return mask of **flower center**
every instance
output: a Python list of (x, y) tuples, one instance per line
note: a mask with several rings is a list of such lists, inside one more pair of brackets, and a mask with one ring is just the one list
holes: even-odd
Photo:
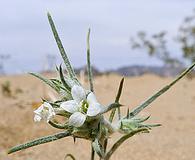
[(80, 107), (81, 112), (87, 113), (87, 112), (89, 105), (87, 101), (85, 100), (84, 99), (81, 103), (81, 109)]
[(45, 107), (41, 112), (43, 114), (47, 114), (49, 111), (49, 109)]

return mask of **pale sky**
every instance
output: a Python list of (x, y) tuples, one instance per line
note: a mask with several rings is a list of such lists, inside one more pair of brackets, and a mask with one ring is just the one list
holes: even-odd
[[(74, 66), (79, 67), (85, 65), (86, 59), (86, 36), (88, 28), (91, 27), (91, 48), (92, 64), (103, 70), (136, 64), (139, 65), (160, 65), (161, 63), (155, 59), (148, 58), (147, 54), (133, 51), (131, 49), (129, 40), (131, 36), (134, 36), (137, 31), (144, 30), (151, 33), (163, 30), (167, 30), (171, 36), (175, 34), (184, 17), (192, 13), (192, 9), (194, 8), (195, 1), (193, 0), (120, 0), (53, 0), (0, 0), (0, 53), (11, 54), (11, 59), (5, 62), (5, 69), (10, 72), (17, 73), (32, 71), (37, 71), (43, 69), (44, 58), (46, 54), (52, 54), (56, 55), (58, 59), (58, 63), (62, 62), (48, 23), (46, 13), (49, 11), (52, 15), (61, 38), (65, 48)], [(178, 51), (173, 46), (174, 56), (180, 56)]]

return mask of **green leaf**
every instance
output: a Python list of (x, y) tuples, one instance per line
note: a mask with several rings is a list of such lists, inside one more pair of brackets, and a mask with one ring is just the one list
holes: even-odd
[(123, 77), (120, 82), (119, 88), (117, 94), (115, 101), (116, 103), (120, 101), (119, 100), (121, 96), (122, 91), (124, 82), (124, 77)]
[(69, 91), (70, 93), (71, 89), (71, 88), (67, 83), (64, 77), (62, 69), (62, 67), (60, 64), (59, 71), (61, 81), (65, 88), (66, 88), (67, 92)]
[(57, 80), (59, 79), (55, 79), (51, 78), (53, 79), (48, 79), (58, 88), (59, 88), (60, 91), (60, 88), (63, 88), (61, 84), (61, 81)]
[(46, 143), (53, 141), (55, 141), (62, 138), (69, 136), (70, 136), (70, 133), (67, 131), (63, 131), (65, 132), (56, 133), (58, 134), (51, 135), (44, 137), (39, 138), (28, 142), (23, 144), (18, 145), (12, 148), (8, 151), (8, 155), (9, 154), (25, 149), (38, 145)]
[(65, 101), (66, 99), (69, 100), (67, 99), (72, 99), (72, 96), (70, 91), (68, 90), (63, 86), (61, 81), (57, 79), (50, 79), (50, 80), (56, 87), (59, 91), (58, 91), (61, 96), (63, 96), (63, 100), (65, 97)]
[(93, 83), (93, 77), (91, 65), (90, 58), (90, 29), (88, 30), (87, 39), (87, 64), (88, 78), (90, 85), (90, 89), (93, 93), (94, 92)]
[(194, 68), (195, 64), (195, 63), (194, 63), (181, 74), (173, 81), (172, 82), (161, 89), (152, 96), (145, 101), (140, 105), (134, 109), (134, 110), (129, 113), (130, 118), (131, 117), (134, 117), (135, 116), (150, 104), (160, 96), (168, 90), (182, 78)]
[(30, 74), (41, 80), (51, 87), (52, 88), (58, 92), (60, 91), (59, 87), (58, 87), (50, 80), (46, 78), (45, 78), (39, 74), (37, 73), (28, 73)]
[[(144, 118), (134, 118), (132, 119), (138, 123), (141, 123), (149, 119), (151, 117), (149, 116), (148, 116)], [(128, 115), (129, 117), (129, 114)], [(128, 118), (127, 117), (127, 119), (128, 119)]]
[(48, 123), (55, 128), (62, 129), (68, 129), (69, 125), (67, 124), (62, 124), (56, 123), (52, 121), (49, 121)]
[(120, 108), (118, 107), (124, 106), (118, 103), (113, 103), (109, 105), (102, 110), (98, 115), (104, 114), (105, 113), (113, 109)]
[(127, 116), (126, 116), (128, 120), (129, 118), (129, 107), (127, 111)]
[[(122, 91), (124, 82), (124, 77), (123, 77), (120, 82), (116, 98), (115, 99), (115, 103), (113, 103), (117, 106), (115, 107), (114, 106), (113, 108), (111, 103), (110, 109), (112, 109), (112, 113), (111, 111), (109, 118), (109, 122), (113, 123), (111, 122), (113, 121), (116, 110), (116, 109), (118, 106), (118, 116), (120, 120), (121, 117), (120, 108), (122, 105), (119, 106), (116, 105), (119, 104), (119, 100), (121, 96)], [(106, 139), (104, 143), (105, 143), (104, 145), (104, 149), (106, 152), (108, 141), (108, 139)]]
[(97, 138), (96, 138), (92, 143), (93, 148), (96, 153), (102, 158), (105, 156), (104, 150), (102, 146), (99, 142)]
[(55, 39), (57, 44), (62, 57), (66, 66), (67, 71), (70, 77), (70, 78), (74, 80), (78, 83), (78, 81), (76, 77), (75, 73), (70, 63), (67, 55), (65, 51), (61, 41), (58, 34), (54, 23), (50, 14), (49, 13), (47, 14), (50, 25)]
[(91, 156), (90, 160), (94, 160), (95, 158), (95, 152), (92, 144), (94, 143), (92, 141), (91, 144)]
[(153, 127), (159, 127), (163, 125), (160, 124), (141, 124), (140, 127), (144, 128), (142, 127), (147, 128), (151, 129)]
[[(122, 91), (124, 82), (124, 77), (123, 77), (120, 82), (120, 84), (118, 90), (117, 95), (115, 99), (115, 103), (118, 103), (121, 96)], [(109, 119), (110, 122), (112, 122), (116, 111), (116, 108), (114, 108), (111, 113)], [(120, 112), (120, 108), (118, 108), (118, 112), (119, 120), (121, 116)]]

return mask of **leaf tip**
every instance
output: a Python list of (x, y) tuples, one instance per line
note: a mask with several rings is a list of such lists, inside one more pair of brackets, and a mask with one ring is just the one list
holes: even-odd
[(9, 151), (8, 149), (7, 154), (11, 154), (12, 153), (10, 149)]
[(48, 18), (52, 16), (51, 15), (50, 12), (47, 12), (47, 16)]
[(91, 30), (90, 26), (88, 29), (88, 34), (90, 34)]

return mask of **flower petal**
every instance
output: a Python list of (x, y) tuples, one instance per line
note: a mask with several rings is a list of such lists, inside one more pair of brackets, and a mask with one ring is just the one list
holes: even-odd
[(76, 127), (79, 127), (83, 125), (86, 119), (86, 115), (83, 114), (79, 112), (76, 112), (72, 114), (69, 119), (69, 124)]
[(87, 102), (90, 104), (97, 103), (96, 97), (95, 96), (93, 92), (91, 92), (87, 97)]
[(74, 100), (78, 102), (76, 103), (80, 103), (81, 101), (86, 99), (86, 95), (85, 91), (81, 86), (75, 85), (74, 85), (71, 90), (71, 93)]
[(36, 114), (35, 113), (34, 120), (36, 122), (40, 122), (42, 118), (40, 117), (42, 116), (40, 116)]
[(98, 103), (91, 103), (93, 104), (89, 104), (89, 107), (87, 111), (87, 116), (95, 116), (99, 114), (102, 110), (103, 109), (101, 105)]
[(73, 113), (77, 111), (78, 107), (78, 103), (74, 100), (69, 100), (71, 101), (66, 101), (61, 104), (60, 107), (66, 111), (70, 113)]
[(54, 109), (51, 105), (52, 104), (50, 104), (46, 102), (44, 102), (44, 107), (47, 108), (48, 108), (49, 112), (55, 114)]
[(34, 111), (35, 114), (40, 115), (41, 115), (42, 110), (44, 109), (44, 105), (43, 104), (35, 110)]
[(35, 115), (34, 117), (34, 121), (39, 122), (41, 120), (46, 120), (47, 122), (55, 116), (56, 114), (53, 108), (49, 103), (45, 102), (39, 107), (39, 108), (34, 111)]

